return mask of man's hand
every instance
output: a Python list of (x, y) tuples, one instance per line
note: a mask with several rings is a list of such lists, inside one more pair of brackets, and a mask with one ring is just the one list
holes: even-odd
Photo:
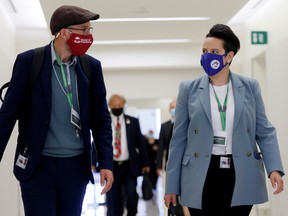
[(150, 167), (148, 166), (146, 166), (142, 168), (142, 174), (147, 173), (151, 172), (150, 171)]
[(96, 172), (96, 166), (95, 165), (91, 165), (91, 170), (94, 172)]
[(279, 194), (280, 193), (284, 190), (284, 183), (282, 177), (278, 171), (273, 171), (270, 175), (270, 179), (272, 186), (275, 190), (273, 193), (275, 195)]
[(101, 169), (100, 172), (100, 182), (101, 186), (102, 186), (106, 185), (105, 186), (101, 192), (101, 196), (102, 195), (109, 191), (111, 188), (114, 180), (112, 171), (107, 169)]
[(158, 168), (157, 167), (156, 172), (158, 176), (162, 176), (162, 169)]

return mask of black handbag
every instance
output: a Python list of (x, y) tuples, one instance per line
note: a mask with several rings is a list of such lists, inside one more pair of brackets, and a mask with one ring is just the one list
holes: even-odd
[(153, 197), (153, 188), (152, 183), (147, 173), (144, 173), (143, 175), (142, 190), (143, 199), (147, 201), (147, 200), (151, 200)]
[(179, 199), (178, 196), (176, 200), (177, 202), (176, 206), (173, 206), (172, 201), (170, 204), (168, 211), (168, 216), (184, 216), (183, 208), (181, 204), (179, 203)]
[(176, 216), (175, 212), (175, 208), (172, 203), (171, 201), (168, 211), (168, 216)]

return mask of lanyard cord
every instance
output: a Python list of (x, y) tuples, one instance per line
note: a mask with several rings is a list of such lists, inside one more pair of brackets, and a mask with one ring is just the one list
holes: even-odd
[(213, 83), (212, 86), (213, 90), (218, 107), (218, 112), (219, 110), (220, 115), (222, 130), (225, 131), (226, 129), (226, 113), (227, 107), (228, 95), (229, 87), (230, 75), (229, 73), (228, 80), (226, 96), (225, 97), (223, 106), (222, 107), (219, 99), (214, 88)]
[(66, 67), (67, 72), (67, 76), (66, 78), (66, 73), (65, 73), (62, 61), (61, 61), (59, 56), (57, 52), (55, 50), (55, 54), (57, 59), (58, 64), (60, 65), (62, 76), (65, 92), (68, 102), (71, 108), (73, 107), (72, 98), (72, 89), (71, 78), (69, 70)]

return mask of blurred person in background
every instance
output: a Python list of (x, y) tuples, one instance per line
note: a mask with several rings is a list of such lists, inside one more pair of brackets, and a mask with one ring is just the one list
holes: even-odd
[(158, 180), (158, 176), (156, 172), (156, 163), (158, 147), (158, 141), (159, 140), (155, 139), (153, 130), (149, 130), (145, 137), (145, 141), (147, 149), (149, 159), (150, 163), (150, 171), (148, 175), (151, 181), (153, 188), (153, 190), (156, 190), (157, 180)]
[(140, 129), (139, 120), (124, 113), (124, 108), (126, 101), (124, 97), (114, 93), (109, 100), (109, 104), (112, 122), (113, 138), (113, 150), (114, 156), (113, 161), (113, 169), (114, 181), (113, 186), (110, 191), (106, 194), (107, 216), (122, 216), (124, 213), (124, 206), (127, 210), (127, 216), (136, 216), (139, 197), (137, 193), (137, 177), (145, 172), (149, 173), (150, 169), (149, 164), (149, 160), (143, 136)]

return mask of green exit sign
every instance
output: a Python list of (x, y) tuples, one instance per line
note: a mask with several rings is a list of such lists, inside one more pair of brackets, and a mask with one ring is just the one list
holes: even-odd
[(268, 42), (267, 36), (267, 32), (265, 31), (252, 31), (251, 34), (251, 44), (267, 44)]

